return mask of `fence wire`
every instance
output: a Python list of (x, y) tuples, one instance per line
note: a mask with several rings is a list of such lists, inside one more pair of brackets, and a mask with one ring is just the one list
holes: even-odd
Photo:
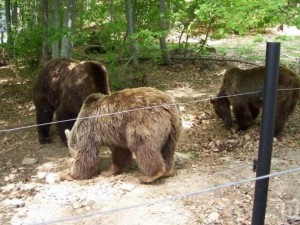
[[(116, 112), (103, 114), (99, 115), (94, 115), (86, 117), (79, 117), (72, 119), (63, 120), (50, 122), (48, 123), (30, 125), (13, 128), (0, 130), (0, 133), (15, 131), (25, 129), (33, 128), (35, 127), (48, 125), (55, 124), (72, 121), (79, 120), (90, 119), (94, 118), (110, 116), (120, 114), (127, 113), (140, 110), (144, 110), (148, 109), (164, 107), (169, 106), (195, 104), (201, 102), (205, 102), (214, 99), (228, 98), (242, 96), (246, 95), (257, 94), (262, 92), (260, 89), (259, 91), (255, 91), (237, 94), (224, 96), (216, 97), (211, 97), (203, 99), (185, 102), (186, 103), (166, 104), (156, 105), (144, 107), (141, 107), (133, 109)], [(300, 90), (300, 86), (299, 88), (288, 88), (276, 89), (279, 91), (285, 91)]]

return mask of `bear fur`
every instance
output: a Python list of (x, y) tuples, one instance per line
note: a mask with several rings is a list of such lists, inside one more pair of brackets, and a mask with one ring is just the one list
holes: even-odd
[(71, 154), (76, 156), (72, 172), (70, 175), (73, 179), (89, 179), (96, 173), (99, 149), (102, 145), (109, 147), (112, 153), (112, 164), (108, 170), (101, 175), (108, 176), (123, 172), (124, 168), (130, 165), (134, 153), (139, 167), (144, 175), (139, 178), (142, 183), (150, 183), (159, 178), (165, 176), (173, 176), (174, 154), (177, 142), (180, 134), (181, 124), (180, 113), (174, 99), (169, 95), (157, 89), (146, 87), (132, 89), (126, 89), (107, 96), (100, 94), (92, 94), (88, 96), (83, 105), (74, 126), (71, 131), (65, 130), (68, 141), (68, 144)]
[[(232, 110), (238, 125), (238, 130), (247, 130), (249, 127), (258, 116), (260, 112), (260, 108), (262, 107), (262, 101), (259, 93), (228, 97), (226, 96), (252, 92), (258, 92), (264, 85), (265, 67), (262, 66), (245, 70), (237, 68), (231, 68), (226, 71), (223, 77), (222, 84), (216, 97), (224, 97), (222, 98), (216, 98), (211, 100), (211, 102), (217, 115), (222, 119), (226, 128), (230, 128), (232, 125), (231, 111), (230, 106), (232, 106)], [(296, 107), (298, 99), (299, 99), (300, 91), (296, 89), (297, 90), (279, 91), (277, 93), (277, 102), (276, 109), (274, 135), (277, 136), (281, 133), (286, 122)], [(278, 89), (288, 88), (286, 89), (300, 88), (300, 81), (298, 76), (290, 70), (280, 65), (279, 71), (278, 84)]]
[(58, 121), (69, 120), (71, 121), (61, 122), (57, 123), (57, 127), (58, 133), (62, 141), (67, 145), (64, 129), (71, 129), (79, 112), (84, 100), (89, 94), (97, 92), (104, 94), (109, 94), (110, 90), (108, 82), (108, 76), (105, 67), (100, 62), (90, 61), (78, 62), (70, 59), (60, 58), (51, 60), (43, 67), (35, 83), (33, 90), (33, 100), (36, 110), (36, 118), (37, 124), (46, 124), (38, 127), (39, 142), (43, 144), (52, 142), (49, 136), (51, 122), (53, 121), (53, 116), (55, 112), (57, 122)]

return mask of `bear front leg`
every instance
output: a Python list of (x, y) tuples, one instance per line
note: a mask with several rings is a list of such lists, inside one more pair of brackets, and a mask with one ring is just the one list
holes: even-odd
[(42, 107), (40, 106), (36, 106), (36, 119), (38, 126), (37, 128), (38, 132), (39, 142), (40, 144), (44, 144), (51, 143), (51, 139), (49, 138), (50, 128), (51, 124), (47, 124), (50, 123), (53, 121), (53, 117), (54, 111), (51, 106), (47, 105), (46, 105)]
[(112, 157), (112, 164), (108, 170), (102, 172), (101, 175), (106, 177), (110, 177), (109, 176), (121, 173), (128, 167), (130, 167), (132, 160), (132, 154), (130, 150), (126, 148), (111, 147)]
[(250, 103), (249, 104), (249, 110), (251, 111), (252, 119), (256, 119), (258, 116), (260, 112), (260, 108)]
[(233, 108), (233, 112), (235, 116), (236, 120), (238, 124), (238, 130), (244, 130), (248, 129), (252, 122), (253, 121), (251, 112), (250, 112), (249, 108), (244, 105), (234, 105)]
[(80, 180), (85, 179), (89, 179), (93, 176), (94, 176), (97, 170), (98, 155), (98, 151), (96, 147), (88, 146), (88, 149), (87, 147), (82, 149), (78, 151), (75, 157), (75, 162), (73, 168), (73, 170), (70, 176), (75, 179), (79, 179)]

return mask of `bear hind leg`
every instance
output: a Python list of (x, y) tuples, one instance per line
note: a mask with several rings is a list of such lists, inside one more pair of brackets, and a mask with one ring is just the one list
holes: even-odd
[(161, 154), (160, 150), (156, 149), (152, 146), (146, 142), (146, 143), (142, 144), (138, 144), (136, 148), (131, 148), (133, 152), (134, 152), (136, 156), (137, 162), (144, 175), (139, 178), (141, 183), (148, 184), (146, 183), (151, 183), (158, 179), (166, 174), (166, 170), (164, 160)]
[(167, 141), (164, 145), (162, 149), (162, 156), (164, 160), (165, 164), (166, 172), (164, 175), (166, 177), (174, 176), (175, 175), (174, 164), (174, 155), (176, 147), (176, 139), (175, 135), (170, 134)]
[(282, 132), (284, 126), (288, 119), (290, 115), (294, 110), (296, 106), (296, 102), (291, 101), (290, 102), (289, 99), (284, 102), (284, 103), (278, 105), (277, 108), (275, 119), (275, 125), (274, 132), (274, 136), (279, 136)]
[(48, 123), (51, 123), (53, 121), (53, 117), (54, 111), (50, 105), (46, 105), (42, 107), (40, 106), (36, 106), (36, 119), (38, 126), (37, 128), (38, 130), (39, 143), (42, 144), (44, 144), (51, 143), (51, 139), (49, 138), (50, 128), (51, 124)]
[(132, 158), (132, 154), (130, 150), (126, 148), (123, 148), (111, 147), (112, 157), (112, 163), (109, 169), (101, 173), (102, 176), (109, 177), (109, 176), (121, 173), (126, 169), (131, 166)]

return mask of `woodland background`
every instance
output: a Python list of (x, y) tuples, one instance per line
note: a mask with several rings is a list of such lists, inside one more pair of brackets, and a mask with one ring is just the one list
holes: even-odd
[[(258, 34), (264, 33), (266, 28), (276, 26), (279, 30), (283, 30), (283, 25), (295, 26), (300, 27), (300, 4), (298, 0), (218, 0), (214, 1), (206, 0), (147, 0), (143, 1), (133, 0), (85, 0), (6, 0), (0, 2), (0, 32), (1, 46), (9, 56), (10, 63), (15, 64), (17, 69), (27, 69), (21, 73), (29, 72), (34, 77), (33, 71), (50, 59), (60, 57), (74, 58), (80, 60), (93, 59), (102, 60), (109, 68), (111, 74), (116, 74), (111, 81), (113, 87), (117, 89), (132, 85), (132, 82), (144, 82), (148, 79), (139, 68), (139, 63), (145, 60), (151, 60), (158, 64), (170, 65), (174, 61), (173, 56), (178, 56), (182, 58), (199, 58), (216, 52), (208, 46), (208, 40), (216, 40), (234, 35)], [(84, 54), (84, 49), (89, 45), (98, 45), (98, 53), (106, 53), (101, 56)]]

